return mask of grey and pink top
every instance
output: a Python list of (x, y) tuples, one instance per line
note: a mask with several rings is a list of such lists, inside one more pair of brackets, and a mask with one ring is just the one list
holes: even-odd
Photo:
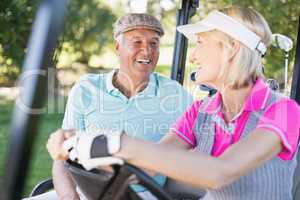
[(297, 163), (295, 154), (297, 151), (300, 126), (300, 108), (296, 102), (271, 91), (262, 79), (258, 79), (254, 85), (249, 96), (246, 100), (240, 113), (236, 116), (227, 124), (224, 120), (223, 115), (221, 110), (222, 100), (220, 93), (216, 93), (213, 97), (208, 97), (200, 101), (196, 101), (172, 127), (171, 130), (194, 149), (216, 157), (220, 156), (229, 146), (237, 142), (242, 138), (250, 134), (254, 129), (259, 128), (270, 130), (281, 140), (282, 146), (282, 150), (277, 156), (231, 184), (217, 190), (208, 190), (204, 198), (206, 200), (210, 199), (219, 200), (227, 199), (234, 200), (251, 200), (249, 199), (261, 200), (270, 199), (275, 200), (292, 199), (292, 193), (293, 173)]

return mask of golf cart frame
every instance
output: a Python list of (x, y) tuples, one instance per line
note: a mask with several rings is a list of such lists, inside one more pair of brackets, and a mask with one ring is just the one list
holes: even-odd
[[(23, 66), (23, 74), (30, 73), (30, 78), (26, 77), (22, 82), (22, 91), (26, 91), (26, 93), (22, 92), (19, 98), (26, 107), (26, 109), (15, 106), (10, 135), (10, 141), (5, 172), (6, 180), (5, 200), (18, 200), (22, 198), (22, 194), (28, 172), (28, 167), (32, 153), (32, 149), (37, 136), (37, 129), (40, 117), (39, 110), (43, 108), (44, 99), (46, 92), (46, 76), (41, 76), (41, 72), (52, 66), (52, 58), (57, 42), (57, 40), (63, 29), (63, 24), (67, 8), (67, 0), (43, 0), (38, 10), (28, 45), (28, 51)], [(171, 74), (171, 78), (182, 84), (184, 79), (185, 65), (188, 40), (180, 33), (176, 32)], [(291, 92), (291, 97), (300, 104), (300, 20), (299, 20), (295, 62), (294, 65)], [(195, 13), (199, 5), (199, 0), (182, 0), (181, 7), (178, 11), (177, 16), (177, 26), (187, 24), (189, 20)], [(300, 199), (300, 170), (298, 165), (295, 173), (294, 190), (293, 189), (294, 199)], [(125, 165), (127, 168), (124, 173), (130, 172), (135, 174), (139, 174), (140, 170), (130, 165)], [(149, 187), (154, 191), (163, 193), (155, 184), (151, 182)], [(107, 195), (116, 191), (113, 186), (106, 190)], [(160, 199), (170, 199), (168, 195)], [(101, 199), (109, 199), (108, 196)]]

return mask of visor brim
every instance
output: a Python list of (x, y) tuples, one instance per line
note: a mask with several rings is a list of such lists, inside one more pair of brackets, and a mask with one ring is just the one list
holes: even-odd
[(200, 21), (200, 22), (192, 24), (182, 25), (177, 27), (177, 31), (181, 33), (187, 38), (190, 40), (195, 41), (197, 41), (197, 34), (200, 33), (211, 31), (215, 29), (213, 26), (207, 24), (203, 21)]

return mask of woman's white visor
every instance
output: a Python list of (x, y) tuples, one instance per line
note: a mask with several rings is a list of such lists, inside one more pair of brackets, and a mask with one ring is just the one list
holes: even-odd
[(199, 22), (193, 24), (189, 24), (176, 27), (178, 31), (183, 34), (189, 39), (196, 41), (197, 39), (197, 33), (205, 32), (214, 30), (218, 30), (223, 32), (227, 34), (233, 38), (239, 41), (252, 50), (256, 50), (263, 55), (265, 54), (267, 49), (265, 44), (262, 42), (260, 37), (245, 26), (231, 17), (224, 14), (224, 13), (217, 11), (212, 11), (208, 16)]

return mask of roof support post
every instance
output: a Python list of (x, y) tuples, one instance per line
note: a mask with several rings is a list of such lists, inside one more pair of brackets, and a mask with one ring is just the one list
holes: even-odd
[(299, 15), (298, 24), (298, 32), (296, 48), (295, 59), (293, 71), (293, 76), (292, 80), (290, 97), (293, 99), (295, 99), (298, 104), (300, 105), (300, 17)]
[[(175, 41), (175, 48), (173, 54), (173, 60), (171, 74), (171, 79), (176, 80), (181, 84), (183, 84), (184, 79), (185, 65), (187, 49), (187, 40), (182, 34), (177, 31), (176, 30)], [(178, 8), (177, 17), (177, 22), (176, 26), (187, 24), (189, 20), (196, 12), (196, 10), (199, 6), (199, 0), (182, 0), (181, 8), (179, 10)]]

